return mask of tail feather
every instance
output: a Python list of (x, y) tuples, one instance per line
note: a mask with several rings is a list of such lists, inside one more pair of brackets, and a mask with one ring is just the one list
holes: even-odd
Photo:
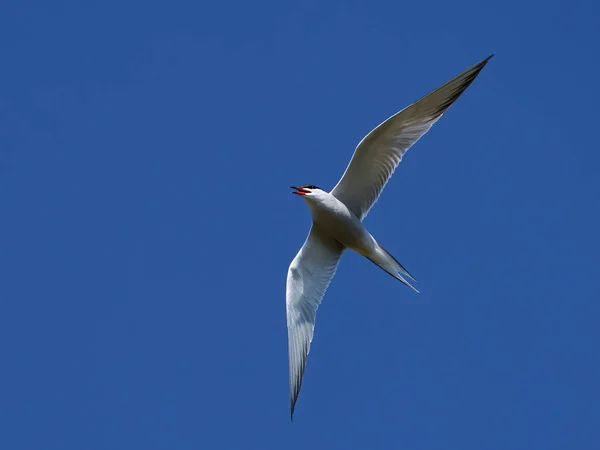
[(408, 281), (403, 277), (406, 277), (415, 282), (416, 280), (391, 254), (380, 245), (378, 243), (378, 247), (374, 254), (366, 257), (393, 277), (401, 282), (419, 294), (419, 291)]
[(417, 282), (417, 281), (402, 265), (395, 257), (379, 244), (379, 248), (390, 258), (396, 263), (402, 274), (406, 276), (412, 280), (412, 281)]

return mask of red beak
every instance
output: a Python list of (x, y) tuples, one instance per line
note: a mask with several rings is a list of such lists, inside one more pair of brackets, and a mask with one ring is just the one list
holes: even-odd
[(307, 190), (301, 187), (291, 186), (289, 187), (296, 190), (298, 192), (292, 192), (290, 193), (302, 196), (303, 196), (310, 192), (310, 191)]

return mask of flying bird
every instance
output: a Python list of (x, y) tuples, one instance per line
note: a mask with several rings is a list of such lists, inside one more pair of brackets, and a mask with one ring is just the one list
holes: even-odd
[(387, 119), (365, 136), (356, 148), (353, 156), (342, 177), (330, 193), (314, 185), (292, 186), (293, 192), (305, 200), (312, 216), (312, 226), (304, 244), (289, 266), (286, 287), (286, 310), (287, 316), (291, 418), (300, 391), (306, 362), (313, 336), (317, 309), (336, 271), (342, 254), (348, 248), (367, 258), (396, 279), (417, 292), (411, 283), (417, 281), (367, 230), (362, 222), (376, 201), (407, 150), (421, 138), (474, 80), (493, 55), (491, 55), (411, 105)]

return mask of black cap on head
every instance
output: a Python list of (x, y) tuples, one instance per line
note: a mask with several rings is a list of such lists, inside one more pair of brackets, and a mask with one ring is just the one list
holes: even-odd
[(313, 185), (304, 185), (300, 187), (303, 187), (301, 188), (314, 189), (321, 189), (317, 186)]

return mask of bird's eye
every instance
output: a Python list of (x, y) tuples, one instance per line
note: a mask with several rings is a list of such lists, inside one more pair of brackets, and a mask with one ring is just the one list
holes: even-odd
[(318, 186), (312, 185), (303, 185), (305, 186), (301, 186), (308, 189), (321, 189), (317, 187)]

